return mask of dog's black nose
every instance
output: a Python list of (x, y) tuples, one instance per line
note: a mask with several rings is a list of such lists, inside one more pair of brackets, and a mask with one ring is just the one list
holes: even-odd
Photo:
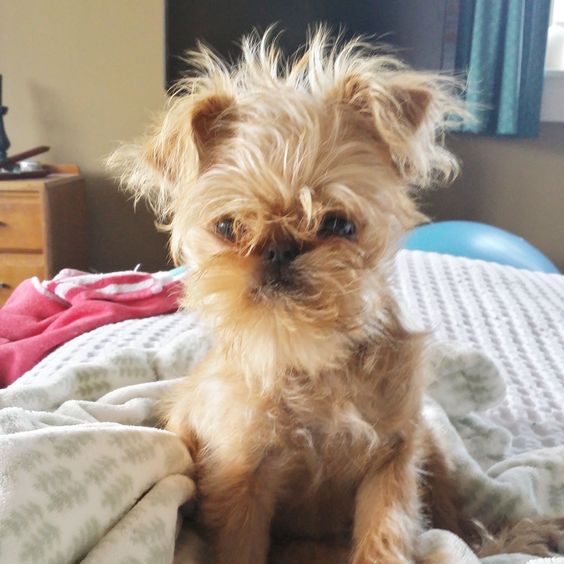
[(300, 254), (301, 250), (299, 244), (295, 241), (284, 241), (280, 242), (273, 242), (269, 243), (261, 255), (266, 264), (276, 267), (281, 267), (286, 265), (291, 262)]

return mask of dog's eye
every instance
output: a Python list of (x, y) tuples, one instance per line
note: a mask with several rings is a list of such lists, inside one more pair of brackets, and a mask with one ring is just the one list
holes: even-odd
[(215, 227), (215, 231), (224, 238), (229, 241), (235, 241), (234, 224), (233, 219), (229, 218), (224, 218), (216, 223)]
[(343, 217), (334, 215), (328, 215), (323, 219), (318, 232), (319, 236), (329, 236), (334, 235), (346, 238), (352, 238), (356, 232), (356, 228), (354, 223)]

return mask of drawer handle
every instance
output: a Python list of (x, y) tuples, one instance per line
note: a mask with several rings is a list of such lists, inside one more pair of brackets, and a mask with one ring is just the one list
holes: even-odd
[(10, 284), (0, 281), (0, 289), (11, 289), (11, 288)]
[(8, 225), (8, 224), (0, 220), (0, 228), (3, 227), (7, 227)]

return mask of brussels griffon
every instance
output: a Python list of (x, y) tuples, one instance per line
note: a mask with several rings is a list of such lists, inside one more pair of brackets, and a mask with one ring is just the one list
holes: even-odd
[[(139, 144), (122, 147), (110, 160), (122, 172), (122, 183), (150, 202), (170, 231), (172, 256), (187, 267), (184, 302), (214, 328), (214, 347), (165, 402), (165, 427), (181, 436), (195, 461), (198, 490), (198, 518), (209, 537), (213, 562), (259, 564), (270, 560), (301, 562), (314, 560), (310, 541), (323, 541), (339, 559), (357, 564), (411, 562), (416, 558), (414, 540), (427, 519), (461, 533), (449, 493), (446, 465), (420, 413), (425, 382), (425, 336), (405, 327), (390, 289), (390, 267), (402, 233), (422, 220), (410, 194), (413, 189), (451, 179), (457, 171), (456, 159), (438, 142), (449, 118), (460, 110), (449, 79), (413, 71), (361, 40), (333, 41), (323, 29), (314, 33), (303, 50), (287, 60), (268, 36), (243, 39), (241, 60), (231, 65), (203, 46), (191, 56), (198, 73), (182, 80), (154, 131)], [(438, 481), (441, 485), (430, 495), (425, 487)], [(439, 555), (427, 562), (454, 562)], [(432, 500), (432, 510), (424, 511), (424, 501)]]

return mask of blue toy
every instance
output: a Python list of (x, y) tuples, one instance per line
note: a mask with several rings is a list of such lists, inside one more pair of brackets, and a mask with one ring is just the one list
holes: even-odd
[(542, 253), (522, 238), (496, 227), (480, 223), (467, 221), (445, 221), (419, 226), (409, 233), (405, 238), (404, 245), (405, 249), (429, 251), (484, 260), (528, 270), (550, 273), (560, 273), (555, 265)]

